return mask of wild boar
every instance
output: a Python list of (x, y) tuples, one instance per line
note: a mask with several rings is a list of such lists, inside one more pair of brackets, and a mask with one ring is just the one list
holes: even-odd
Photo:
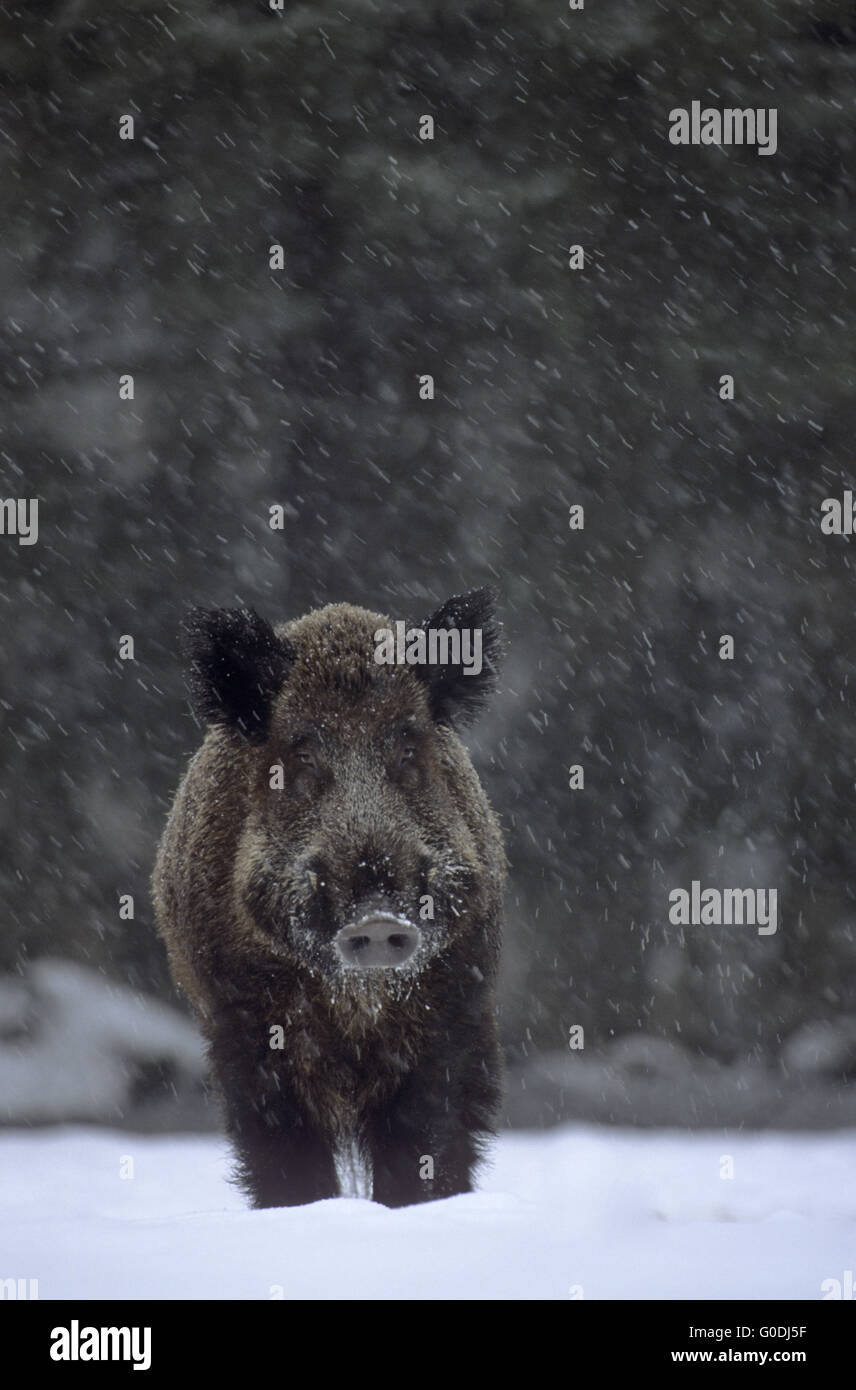
[(358, 1162), (373, 1200), (394, 1207), (466, 1192), (494, 1123), (502, 1088), (494, 999), (506, 863), (498, 823), (455, 729), (478, 711), (493, 686), (501, 646), (493, 593), (483, 589), (449, 599), (415, 631), (479, 634), (479, 661), (467, 665), (453, 642), (445, 663), (381, 662), (379, 639), (391, 620), (349, 604), (331, 605), (274, 628), (251, 610), (193, 610), (185, 626), (193, 708), (209, 729), (179, 788), (159, 849), (153, 883), (156, 912), (174, 976), (200, 1018), (237, 1160), (237, 1179), (257, 1207), (296, 1205), (338, 1195), (348, 1163)]

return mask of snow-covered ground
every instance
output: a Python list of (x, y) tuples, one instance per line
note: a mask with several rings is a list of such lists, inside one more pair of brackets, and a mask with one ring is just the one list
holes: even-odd
[(337, 1199), (298, 1209), (251, 1211), (228, 1181), (229, 1159), (224, 1142), (212, 1138), (148, 1137), (84, 1128), (0, 1132), (0, 1278), (37, 1279), (39, 1298), (372, 1299), (570, 1299), (698, 1298), (822, 1299), (822, 1283), (856, 1268), (856, 1131), (811, 1136), (779, 1134), (732, 1136), (574, 1127), (542, 1134), (504, 1134), (477, 1193), (395, 1212), (357, 1199)]

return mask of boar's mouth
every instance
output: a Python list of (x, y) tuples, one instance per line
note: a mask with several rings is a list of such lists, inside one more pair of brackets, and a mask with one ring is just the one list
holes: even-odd
[(334, 943), (341, 966), (347, 970), (395, 970), (407, 964), (417, 952), (422, 941), (422, 932), (405, 918), (381, 911), (374, 911), (343, 927), (336, 935)]

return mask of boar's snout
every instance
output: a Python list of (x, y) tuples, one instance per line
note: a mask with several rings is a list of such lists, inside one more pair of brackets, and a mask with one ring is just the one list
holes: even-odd
[(346, 970), (388, 969), (402, 966), (412, 958), (421, 943), (421, 932), (415, 925), (390, 913), (375, 912), (341, 929), (335, 939), (335, 946), (341, 963)]

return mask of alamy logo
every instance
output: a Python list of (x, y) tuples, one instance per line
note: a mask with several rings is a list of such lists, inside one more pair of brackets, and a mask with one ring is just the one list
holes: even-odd
[(757, 145), (757, 154), (768, 156), (774, 154), (777, 148), (777, 108), (726, 108), (722, 110), (715, 108), (702, 108), (700, 101), (692, 101), (690, 109), (676, 108), (669, 112), (670, 127), (669, 136), (671, 144), (716, 145)]
[(777, 889), (728, 889), (721, 891), (714, 888), (701, 889), (701, 881), (693, 880), (690, 893), (680, 888), (670, 891), (669, 922), (674, 925), (758, 925), (758, 935), (774, 935), (777, 930)]
[(854, 512), (853, 491), (845, 490), (841, 501), (831, 497), (824, 500), (821, 505), (822, 518), (821, 523), (821, 530), (822, 534), (843, 535), (854, 535)]
[(0, 1278), (0, 1300), (8, 1301), (13, 1300), (38, 1300), (38, 1278)]
[(7, 498), (0, 500), (0, 534), (9, 535), (17, 535), (19, 545), (34, 545), (38, 538), (38, 499)]
[(151, 1365), (151, 1328), (108, 1327), (80, 1326), (79, 1320), (73, 1319), (69, 1327), (55, 1327), (51, 1333), (50, 1357), (56, 1361), (133, 1361), (133, 1370), (148, 1370)]
[(445, 665), (462, 666), (464, 675), (479, 675), (482, 669), (482, 629), (408, 628), (404, 621), (397, 621), (393, 629), (379, 629), (374, 634), (375, 648), (374, 659), (377, 664)]
[(821, 1292), (824, 1300), (841, 1300), (854, 1301), (854, 1273), (850, 1269), (843, 1271), (843, 1281), (836, 1278), (825, 1279), (821, 1285)]

